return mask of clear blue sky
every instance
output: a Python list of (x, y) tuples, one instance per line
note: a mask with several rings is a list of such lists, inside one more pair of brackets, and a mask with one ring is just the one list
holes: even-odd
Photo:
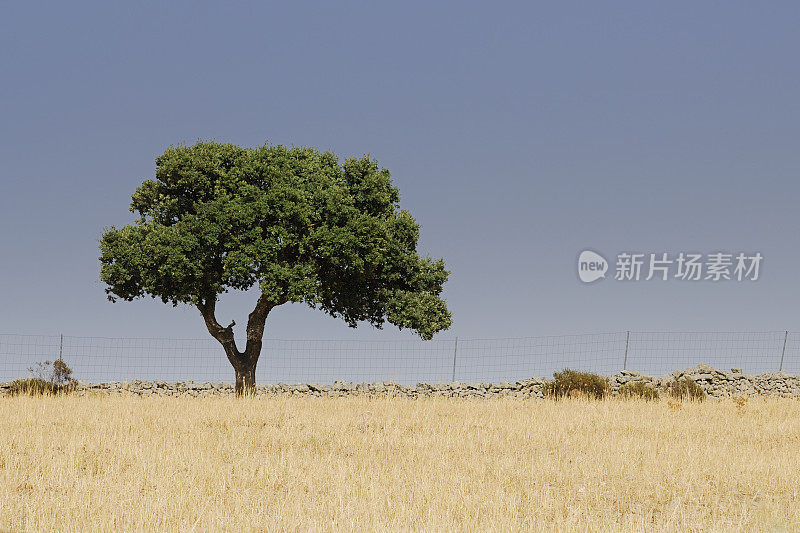
[[(391, 170), (403, 202), (422, 225), (421, 249), (445, 260), (453, 272), (445, 293), (454, 315), (454, 327), (440, 337), (495, 337), (626, 330), (800, 330), (798, 173), (800, 169), (800, 5), (793, 2), (710, 2), (392, 3), (382, 7), (372, 3), (79, 3), (43, 5), (19, 2), (0, 7), (0, 155), (2, 190), (0, 197), (0, 332), (15, 333), (202, 338), (208, 335), (196, 309), (175, 309), (156, 301), (108, 303), (98, 278), (98, 239), (104, 225), (129, 223), (130, 193), (154, 172), (154, 158), (170, 144), (209, 138), (249, 146), (270, 142), (330, 148), (342, 156), (370, 154)], [(585, 247), (603, 252), (760, 251), (764, 257), (761, 279), (755, 283), (615, 282), (611, 279), (584, 286), (576, 276), (575, 259)], [(350, 328), (322, 314), (296, 304), (274, 310), (265, 335), (280, 338), (411, 338), (395, 329)], [(219, 319), (243, 321), (255, 297), (251, 294), (224, 298)]]

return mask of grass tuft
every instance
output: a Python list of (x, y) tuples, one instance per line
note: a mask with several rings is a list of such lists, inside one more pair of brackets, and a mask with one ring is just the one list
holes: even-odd
[(706, 399), (707, 395), (700, 385), (690, 378), (685, 377), (678, 380), (674, 380), (667, 385), (669, 395), (678, 400), (689, 400), (702, 401)]
[(601, 399), (605, 397), (609, 390), (608, 378), (597, 374), (577, 371), (569, 369), (562, 370), (564, 371), (554, 373), (554, 380), (546, 384), (544, 388), (544, 396), (557, 399), (567, 397), (584, 397), (592, 399)]
[(652, 386), (643, 382), (629, 382), (619, 388), (619, 394), (622, 398), (629, 399), (643, 399), (649, 401), (656, 400), (660, 397), (658, 391)]

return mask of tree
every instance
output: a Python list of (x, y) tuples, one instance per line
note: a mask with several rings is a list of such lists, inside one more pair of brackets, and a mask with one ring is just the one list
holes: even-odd
[[(101, 278), (110, 301), (131, 300), (146, 296), (161, 299), (164, 303), (192, 305), (198, 308), (211, 335), (220, 342), (234, 370), (236, 395), (254, 392), (256, 365), (261, 352), (265, 322), (272, 309), (288, 302), (301, 302), (344, 320), (352, 328), (365, 321), (380, 329), (385, 322), (413, 330), (425, 340), (451, 325), (451, 315), (440, 295), (449, 273), (442, 261), (420, 256), (416, 250), (420, 229), (413, 217), (399, 206), (399, 192), (391, 183), (390, 173), (369, 157), (346, 159), (342, 164), (333, 152), (268, 144), (254, 149), (212, 142), (199, 142), (192, 146), (171, 147), (156, 159), (156, 180), (145, 180), (132, 196), (131, 211), (139, 216), (131, 226), (105, 228), (100, 243)], [(256, 285), (261, 292), (246, 324), (247, 341), (243, 351), (238, 350), (233, 334), (234, 322), (222, 327), (214, 311), (219, 296), (230, 290), (248, 290)]]

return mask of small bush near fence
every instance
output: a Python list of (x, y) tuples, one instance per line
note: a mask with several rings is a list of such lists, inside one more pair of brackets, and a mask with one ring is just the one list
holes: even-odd
[(543, 391), (545, 396), (556, 398), (562, 398), (568, 396), (584, 396), (599, 399), (605, 397), (609, 389), (609, 385), (608, 378), (597, 374), (566, 369), (562, 371), (554, 373), (554, 380), (546, 384)]
[(42, 395), (66, 393), (72, 392), (75, 388), (74, 383), (61, 385), (52, 383), (39, 378), (15, 379), (11, 384), (8, 392), (12, 395)]
[(628, 383), (619, 388), (619, 395), (624, 398), (629, 399), (657, 400), (659, 397), (658, 391), (652, 386), (642, 382), (637, 382), (633, 383)]
[(39, 395), (68, 393), (74, 391), (77, 386), (76, 380), (72, 378), (72, 369), (60, 358), (54, 361), (41, 362), (28, 369), (33, 376), (25, 379), (17, 379), (12, 382), (9, 391), (13, 395)]
[(669, 395), (676, 399), (681, 400), (685, 399), (690, 400), (703, 401), (707, 395), (700, 385), (693, 380), (685, 377), (678, 380), (674, 380), (668, 384)]

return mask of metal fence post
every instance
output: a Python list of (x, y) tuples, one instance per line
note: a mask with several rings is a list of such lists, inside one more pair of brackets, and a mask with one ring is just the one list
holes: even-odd
[(451, 382), (455, 382), (456, 364), (457, 359), (458, 337), (456, 337), (454, 343), (453, 362), (452, 375)]
[(779, 372), (782, 371), (783, 363), (784, 363), (785, 351), (787, 342), (788, 334), (788, 330), (786, 330), (785, 333), (784, 341), (783, 345), (781, 358), (779, 368)]
[(59, 360), (63, 360), (63, 334), (64, 333), (60, 334), (60, 338), (59, 355)]
[(629, 343), (630, 335), (630, 331), (627, 331), (626, 336), (625, 350), (623, 366), (623, 370), (626, 370), (627, 364), (628, 355)]

